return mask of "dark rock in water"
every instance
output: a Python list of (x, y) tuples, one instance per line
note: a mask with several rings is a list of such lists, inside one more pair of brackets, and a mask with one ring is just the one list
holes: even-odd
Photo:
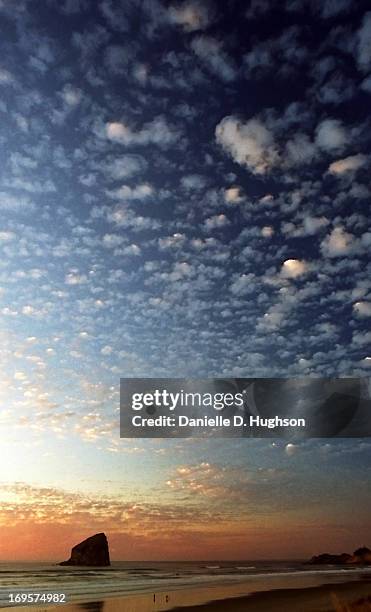
[(343, 553), (338, 555), (334, 555), (325, 553), (317, 556), (312, 557), (308, 564), (335, 565), (344, 565), (349, 563), (352, 559), (352, 555), (347, 553)]
[(322, 554), (314, 557), (308, 562), (309, 564), (332, 565), (371, 565), (371, 550), (366, 547), (363, 547), (356, 550), (352, 555), (347, 553), (343, 553), (338, 555), (326, 554)]
[(61, 566), (110, 566), (110, 562), (108, 544), (106, 536), (104, 533), (99, 533), (90, 537), (73, 547), (71, 551), (71, 556), (69, 560), (60, 563)]
[(365, 547), (360, 547), (362, 548), (357, 549), (353, 554), (354, 563), (371, 564), (371, 551), (369, 548)]

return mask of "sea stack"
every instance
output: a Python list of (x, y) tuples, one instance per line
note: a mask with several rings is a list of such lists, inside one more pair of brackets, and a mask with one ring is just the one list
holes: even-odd
[(71, 551), (71, 555), (69, 560), (59, 563), (62, 566), (110, 566), (110, 561), (108, 543), (105, 533), (98, 533), (86, 539), (73, 547)]
[(371, 565), (371, 550), (365, 546), (356, 550), (353, 554), (343, 553), (338, 555), (328, 554), (327, 553), (312, 557), (312, 559), (308, 562), (309, 564), (332, 565)]

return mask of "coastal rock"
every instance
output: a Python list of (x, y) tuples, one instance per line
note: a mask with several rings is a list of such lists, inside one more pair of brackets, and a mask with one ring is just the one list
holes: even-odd
[(70, 559), (58, 564), (62, 566), (110, 566), (110, 561), (108, 543), (105, 533), (98, 533), (84, 540), (72, 548)]
[(309, 564), (322, 565), (371, 565), (371, 550), (366, 547), (361, 547), (352, 554), (344, 553), (337, 555), (328, 554), (326, 553), (315, 556), (308, 562)]
[(309, 562), (310, 564), (333, 565), (344, 565), (352, 562), (352, 555), (347, 553), (343, 553), (338, 555), (334, 555), (326, 553), (324, 553), (317, 556), (313, 556)]
[(355, 563), (367, 564), (371, 564), (371, 551), (369, 548), (365, 547), (361, 547), (354, 552), (352, 556), (352, 562)]

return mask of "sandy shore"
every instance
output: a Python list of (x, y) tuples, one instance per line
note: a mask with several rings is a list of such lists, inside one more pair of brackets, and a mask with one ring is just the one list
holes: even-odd
[(349, 583), (324, 585), (305, 589), (285, 589), (253, 594), (248, 596), (211, 602), (200, 606), (190, 606), (180, 609), (184, 612), (279, 612), (335, 612), (334, 601), (333, 597), (344, 604), (351, 604), (371, 595), (371, 582), (362, 583)]
[(50, 612), (54, 610), (69, 612), (147, 612), (178, 610), (182, 612), (297, 612), (334, 612), (332, 596), (336, 596), (343, 603), (355, 602), (371, 595), (371, 577), (366, 577), (346, 582), (337, 580), (327, 584), (314, 584), (314, 578), (307, 577), (294, 584), (292, 580), (277, 579), (276, 588), (272, 588), (272, 582), (266, 585), (247, 582), (208, 587), (203, 587), (117, 597), (100, 598), (95, 601), (87, 601), (73, 602), (58, 606), (11, 607), (14, 610), (28, 612)]

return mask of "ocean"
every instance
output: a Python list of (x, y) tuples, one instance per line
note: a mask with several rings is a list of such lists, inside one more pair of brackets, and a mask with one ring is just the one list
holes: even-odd
[(266, 583), (263, 590), (267, 590), (267, 582), (274, 584), (279, 579), (294, 577), (308, 578), (315, 584), (353, 580), (368, 572), (371, 576), (371, 569), (342, 568), (329, 566), (313, 567), (298, 561), (234, 561), (222, 562), (113, 562), (112, 566), (107, 568), (92, 568), (62, 567), (48, 563), (0, 563), (0, 607), (10, 606), (10, 594), (25, 593), (66, 593), (66, 602), (96, 600), (114, 596), (118, 597), (127, 595), (177, 589), (226, 584), (251, 581), (256, 586), (257, 582)]

